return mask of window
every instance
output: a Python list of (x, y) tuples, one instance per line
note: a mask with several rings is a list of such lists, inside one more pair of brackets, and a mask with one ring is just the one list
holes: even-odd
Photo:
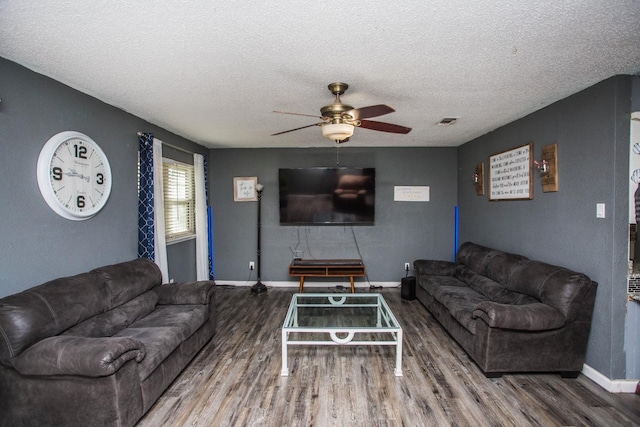
[(163, 159), (163, 186), (165, 217), (166, 241), (169, 243), (193, 237), (195, 237), (195, 196), (194, 167), (191, 165), (180, 163), (170, 159)]

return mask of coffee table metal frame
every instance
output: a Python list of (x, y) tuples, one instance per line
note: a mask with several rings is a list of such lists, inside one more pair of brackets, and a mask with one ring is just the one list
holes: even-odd
[[(357, 293), (353, 294), (339, 293), (295, 293), (292, 298), (282, 329), (282, 365), (281, 376), (288, 376), (289, 372), (287, 356), (288, 347), (298, 345), (363, 345), (396, 346), (395, 376), (402, 376), (402, 343), (403, 331), (382, 295), (378, 293)], [(331, 325), (330, 318), (327, 326), (314, 326), (300, 325), (298, 321), (298, 311), (300, 307), (307, 308), (344, 308), (373, 307), (377, 308), (376, 324), (354, 327)], [(328, 336), (329, 340), (306, 339), (294, 340), (288, 339), (291, 332), (299, 336)], [(389, 334), (390, 340), (366, 340), (372, 334)], [(304, 302), (315, 299), (319, 300), (311, 303)], [(359, 301), (354, 303), (349, 301)]]

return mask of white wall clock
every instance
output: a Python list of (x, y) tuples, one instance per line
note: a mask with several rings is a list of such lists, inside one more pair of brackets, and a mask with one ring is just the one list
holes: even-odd
[(110, 195), (112, 180), (110, 165), (106, 156), (96, 142), (86, 135), (75, 131), (66, 131), (57, 134), (50, 138), (41, 150), (37, 164), (37, 179), (42, 196), (51, 209), (61, 216), (71, 220), (86, 220), (97, 214), (105, 205)]

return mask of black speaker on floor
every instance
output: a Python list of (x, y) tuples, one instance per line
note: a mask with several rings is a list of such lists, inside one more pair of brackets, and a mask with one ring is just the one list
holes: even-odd
[(401, 279), (401, 298), (407, 300), (412, 300), (416, 299), (416, 280), (415, 276), (409, 276)]

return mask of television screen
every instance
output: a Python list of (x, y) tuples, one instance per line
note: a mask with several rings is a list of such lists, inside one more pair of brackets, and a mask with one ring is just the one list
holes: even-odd
[(337, 167), (333, 168), (313, 168), (279, 169), (279, 190), (280, 224), (314, 224), (318, 225), (337, 224), (374, 224), (375, 188), (375, 168), (346, 168)]

